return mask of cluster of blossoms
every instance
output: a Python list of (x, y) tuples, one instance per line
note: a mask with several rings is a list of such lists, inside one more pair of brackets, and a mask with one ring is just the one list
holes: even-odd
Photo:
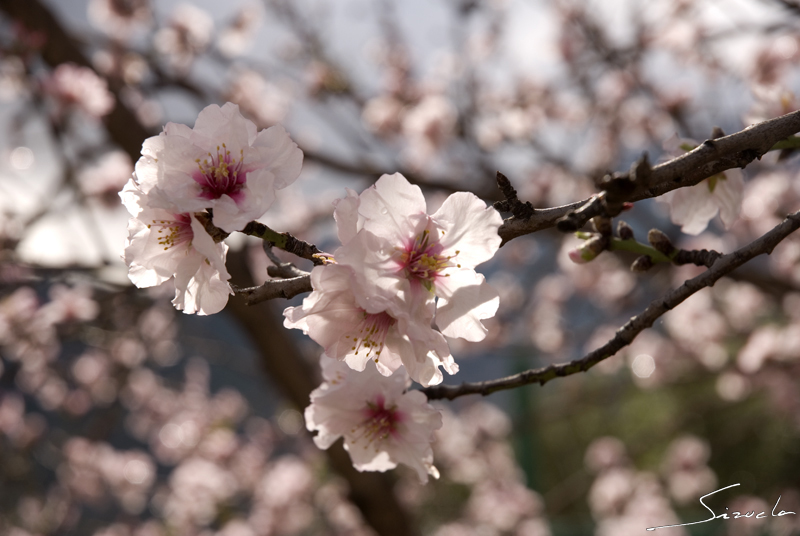
[[(334, 262), (314, 268), (311, 274), (312, 292), (299, 307), (286, 308), (284, 326), (301, 329), (326, 349), (323, 364), (326, 383), (312, 394), (312, 404), (306, 411), (307, 428), (320, 431), (316, 439), (319, 447), (326, 448), (342, 435), (356, 467), (361, 470), (386, 470), (401, 462), (416, 469), (422, 481), (439, 474), (432, 465), (430, 442), (433, 431), (441, 426), (441, 418), (419, 393), (405, 391), (413, 379), (425, 386), (442, 382), (441, 368), (454, 375), (459, 369), (450, 353), (446, 336), (480, 342), (488, 332), (480, 321), (495, 315), (500, 297), (473, 268), (492, 257), (500, 246), (500, 215), (471, 193), (459, 192), (448, 197), (436, 213), (429, 215), (421, 190), (399, 174), (382, 176), (374, 186), (357, 195), (353, 190), (335, 203), (334, 216), (342, 246), (334, 252)], [(328, 363), (332, 357), (347, 364)]]
[(238, 106), (228, 103), (222, 107), (211, 105), (200, 112), (193, 130), (184, 125), (168, 123), (160, 135), (146, 140), (133, 177), (120, 193), (123, 203), (130, 213), (129, 236), (123, 257), (130, 268), (129, 278), (139, 287), (148, 287), (160, 284), (174, 277), (176, 292), (173, 305), (187, 313), (212, 314), (221, 311), (232, 291), (228, 282), (230, 277), (225, 266), (226, 245), (214, 241), (198, 218), (209, 218), (207, 210), (213, 211), (213, 224), (227, 232), (241, 230), (250, 221), (263, 215), (275, 199), (275, 191), (292, 183), (299, 176), (303, 155), (280, 125), (257, 132), (256, 126), (239, 113)]
[[(500, 297), (473, 268), (493, 257), (500, 245), (501, 216), (472, 193), (454, 193), (430, 216), (422, 191), (399, 174), (385, 175), (360, 195), (351, 190), (335, 204), (334, 216), (341, 245), (326, 264), (315, 267), (310, 275), (313, 291), (300, 306), (285, 309), (285, 327), (301, 329), (325, 348), (325, 384), (312, 394), (312, 404), (306, 411), (307, 428), (319, 431), (316, 444), (325, 449), (342, 434), (357, 469), (383, 471), (403, 462), (417, 470), (421, 479), (438, 474), (432, 464), (432, 432), (441, 426), (441, 418), (421, 393), (407, 392), (411, 379), (425, 386), (442, 382), (441, 366), (450, 374), (458, 372), (446, 336), (480, 342), (488, 332), (481, 322), (496, 313)], [(119, 194), (132, 216), (124, 256), (131, 280), (139, 287), (154, 286), (174, 277), (176, 292), (173, 305), (187, 313), (211, 314), (223, 309), (231, 292), (225, 265), (226, 245), (213, 239), (203, 224), (209, 221), (227, 233), (242, 230), (251, 220), (261, 217), (274, 200), (275, 190), (289, 185), (299, 174), (303, 154), (278, 125), (260, 132), (239, 114), (238, 107), (228, 103), (224, 107), (210, 106), (201, 112), (193, 129), (169, 122), (161, 135), (146, 140), (133, 177)]]

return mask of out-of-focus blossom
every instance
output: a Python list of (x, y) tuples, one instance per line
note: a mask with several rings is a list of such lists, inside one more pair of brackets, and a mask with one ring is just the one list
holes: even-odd
[(339, 236), (344, 245), (335, 252), (336, 262), (354, 268), (359, 287), (367, 296), (387, 292), (406, 295), (415, 301), (431, 301), (437, 296), (435, 322), (444, 335), (474, 341), (484, 340), (487, 331), (480, 320), (493, 317), (499, 305), (499, 296), (486, 282), (484, 276), (475, 272), (475, 266), (491, 259), (502, 241), (496, 232), (503, 220), (498, 212), (469, 192), (457, 192), (448, 197), (436, 213), (428, 216), (425, 199), (419, 187), (411, 185), (400, 173), (383, 176), (357, 198), (350, 192), (346, 201), (337, 204), (335, 213)]
[(246, 70), (235, 76), (227, 92), (227, 99), (232, 102), (238, 104), (244, 112), (254, 119), (259, 126), (271, 126), (283, 120), (291, 103), (291, 98), (283, 89), (274, 84), (267, 81), (257, 72), (250, 70)]
[(301, 329), (325, 349), (325, 355), (345, 362), (356, 371), (363, 371), (370, 361), (374, 361), (380, 373), (387, 376), (404, 366), (411, 378), (426, 386), (441, 383), (443, 376), (438, 367), (443, 366), (448, 373), (454, 374), (459, 370), (450, 353), (446, 338), (430, 327), (432, 316), (424, 304), (407, 303), (403, 298), (386, 291), (366, 296), (357, 291), (357, 282), (351, 269), (345, 265), (335, 264), (315, 267), (310, 275), (314, 291), (306, 298), (301, 306), (286, 308), (284, 325), (289, 328)]
[(145, 193), (158, 185), (165, 197), (182, 213), (191, 213), (212, 208), (214, 225), (228, 232), (240, 230), (250, 221), (261, 217), (274, 201), (276, 189), (281, 189), (292, 183), (299, 175), (303, 157), (302, 152), (279, 124), (257, 133), (256, 126), (241, 115), (237, 105), (228, 103), (221, 107), (212, 104), (201, 111), (193, 129), (181, 124), (168, 123), (161, 135), (149, 138), (143, 143), (142, 156), (136, 164), (136, 176)]
[(85, 195), (99, 198), (107, 205), (118, 205), (118, 192), (122, 189), (133, 173), (133, 165), (129, 156), (123, 151), (112, 151), (104, 155), (93, 165), (82, 170), (78, 177), (78, 181), (82, 191)]
[(101, 73), (108, 78), (115, 78), (120, 79), (130, 86), (136, 85), (140, 84), (150, 71), (150, 67), (146, 59), (139, 54), (122, 49), (113, 48), (109, 50), (105, 49), (95, 52), (92, 57), (92, 62), (97, 71)]
[(217, 464), (200, 457), (191, 457), (182, 462), (172, 473), (170, 477), (171, 494), (164, 506), (164, 515), (169, 522), (182, 526), (193, 524), (197, 526), (205, 526), (211, 523), (214, 519), (219, 506), (235, 494), (238, 487), (233, 475)]
[(176, 308), (186, 313), (211, 314), (218, 312), (224, 307), (232, 291), (228, 282), (230, 276), (225, 266), (227, 247), (224, 243), (216, 244), (193, 214), (171, 207), (162, 197), (156, 187), (147, 194), (143, 193), (132, 178), (120, 194), (124, 204), (133, 217), (129, 221), (129, 236), (125, 247), (124, 258), (129, 267), (129, 276), (132, 282), (140, 288), (158, 285), (174, 277), (176, 293), (173, 302)]
[(95, 319), (99, 312), (99, 305), (92, 297), (92, 289), (87, 286), (81, 286), (70, 288), (63, 285), (55, 285), (49, 289), (50, 301), (39, 310), (46, 322), (56, 324), (74, 321), (79, 322), (86, 322)]
[[(505, 532), (514, 528), (523, 518), (541, 513), (543, 509), (543, 502), (537, 494), (519, 482), (496, 480), (488, 480), (475, 485), (467, 505), (468, 516), (476, 522), (490, 526), (500, 531)], [(545, 532), (542, 536), (549, 533)]]
[(256, 31), (262, 23), (263, 15), (263, 10), (258, 2), (251, 2), (242, 6), (231, 23), (224, 28), (220, 33), (217, 39), (217, 44), (221, 52), (225, 55), (230, 57), (242, 54), (250, 44)]
[(453, 136), (458, 117), (457, 109), (448, 98), (442, 95), (433, 94), (425, 97), (403, 114), (402, 123), (402, 131), (408, 137), (409, 145), (409, 156), (412, 161), (418, 163), (423, 163), (438, 152)]
[(588, 447), (585, 454), (584, 459), (586, 465), (592, 472), (597, 473), (617, 467), (617, 468), (627, 466), (629, 462), (625, 446), (619, 439), (612, 437), (603, 437), (594, 440)]
[(11, 101), (22, 95), (25, 91), (27, 85), (25, 65), (21, 58), (14, 56), (10, 56), (3, 58), (0, 62), (0, 101)]
[(798, 109), (800, 105), (794, 93), (790, 90), (782, 85), (777, 84), (775, 85), (757, 85), (752, 87), (752, 92), (754, 96), (754, 102), (750, 110), (744, 116), (742, 121), (746, 124), (754, 124), (787, 114)]
[(340, 437), (344, 437), (345, 448), (349, 453), (356, 469), (360, 471), (386, 471), (402, 463), (414, 469), (422, 483), (427, 482), (429, 474), (437, 479), (439, 474), (433, 463), (432, 443), (434, 431), (442, 426), (441, 414), (428, 404), (425, 396), (417, 391), (407, 391), (411, 381), (403, 369), (386, 378), (371, 365), (361, 372), (354, 371), (342, 363), (322, 357), (324, 383), (311, 394), (311, 404), (305, 411), (307, 429), (319, 432), (313, 439), (319, 448), (327, 449)]
[[(672, 222), (680, 226), (683, 232), (695, 236), (705, 230), (709, 223), (718, 213), (726, 229), (730, 228), (738, 217), (741, 210), (744, 188), (743, 173), (738, 169), (731, 169), (708, 178), (693, 186), (676, 189), (659, 197), (658, 201), (668, 205)], [(679, 139), (674, 135), (664, 145), (667, 152), (674, 157), (694, 149), (698, 145), (694, 140)]]
[(196, 56), (204, 51), (211, 44), (214, 28), (214, 21), (207, 12), (191, 4), (182, 3), (175, 8), (170, 16), (169, 25), (159, 30), (155, 35), (154, 42), (156, 49), (167, 57), (172, 66), (178, 70), (185, 71), (190, 67)]
[(54, 97), (58, 104), (58, 114), (60, 115), (66, 110), (74, 107), (94, 118), (99, 118), (109, 113), (113, 108), (115, 103), (113, 95), (109, 91), (106, 81), (98, 76), (92, 69), (69, 63), (61, 63), (52, 73), (44, 83), (45, 91)]
[(600, 474), (590, 488), (588, 500), (593, 514), (597, 519), (621, 514), (624, 510), (633, 493), (636, 473), (628, 468), (612, 468)]
[(399, 100), (392, 96), (385, 95), (371, 99), (366, 103), (362, 112), (362, 121), (369, 130), (379, 135), (385, 136), (399, 132), (400, 127), (400, 120), (403, 109), (403, 104)]
[(116, 39), (127, 39), (137, 30), (150, 22), (152, 15), (149, 4), (149, 0), (90, 0), (87, 8), (89, 20), (99, 29)]
[[(731, 536), (755, 536), (766, 533), (765, 528), (775, 514), (772, 514), (772, 505), (768, 504), (764, 499), (757, 497), (744, 495), (737, 497), (731, 502), (726, 513), (734, 520), (733, 512), (738, 512), (741, 514), (738, 519), (740, 523), (730, 523), (730, 527), (727, 534)], [(762, 511), (765, 515), (758, 517)], [(768, 531), (774, 534), (779, 534), (777, 532)]]
[(701, 496), (714, 490), (717, 483), (716, 475), (707, 465), (710, 455), (710, 449), (707, 443), (694, 436), (683, 436), (673, 441), (670, 445), (664, 461), (662, 467), (667, 479), (667, 483), (670, 494), (678, 503), (684, 505), (694, 502)]

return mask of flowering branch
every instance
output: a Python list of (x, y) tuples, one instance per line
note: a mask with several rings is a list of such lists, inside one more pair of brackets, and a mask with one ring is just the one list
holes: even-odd
[(281, 249), (297, 256), (311, 261), (316, 265), (321, 265), (323, 262), (319, 255), (326, 255), (314, 245), (296, 238), (288, 233), (278, 233), (262, 223), (255, 221), (251, 221), (242, 229), (242, 233), (259, 238)]
[(289, 299), (299, 294), (313, 291), (310, 280), (310, 273), (299, 269), (294, 264), (281, 262), (279, 258), (273, 253), (271, 243), (265, 241), (263, 249), (274, 265), (267, 268), (268, 275), (277, 279), (269, 280), (260, 286), (244, 288), (233, 288), (235, 294), (244, 296), (246, 305), (252, 305), (272, 299), (281, 298)]
[(470, 394), (480, 394), (485, 396), (494, 392), (536, 383), (542, 385), (557, 377), (562, 377), (585, 371), (629, 345), (640, 332), (652, 326), (657, 319), (703, 288), (711, 286), (722, 277), (757, 256), (763, 254), (770, 254), (776, 245), (800, 227), (800, 210), (787, 216), (781, 223), (753, 242), (729, 254), (721, 256), (708, 270), (654, 301), (640, 314), (632, 318), (618, 330), (610, 341), (580, 359), (568, 363), (550, 365), (544, 368), (534, 369), (500, 379), (471, 383), (463, 383), (458, 386), (439, 385), (421, 389), (429, 399), (451, 399)]
[(697, 184), (707, 178), (732, 168), (742, 168), (771, 150), (782, 149), (790, 136), (800, 131), (800, 110), (783, 116), (750, 126), (735, 134), (707, 140), (690, 152), (651, 168), (645, 156), (634, 164), (629, 172), (606, 177), (603, 186), (604, 191), (586, 200), (547, 209), (538, 209), (528, 218), (511, 217), (505, 220), (499, 231), (504, 244), (514, 238), (557, 225), (560, 231), (571, 232), (580, 229), (592, 218), (599, 215), (616, 216), (625, 202), (632, 202), (655, 197), (676, 189)]

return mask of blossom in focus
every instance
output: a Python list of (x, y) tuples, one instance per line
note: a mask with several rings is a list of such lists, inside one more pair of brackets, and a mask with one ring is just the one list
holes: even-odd
[(424, 302), (409, 303), (388, 291), (368, 296), (356, 292), (357, 283), (354, 272), (347, 266), (332, 264), (313, 268), (311, 275), (311, 283), (314, 291), (305, 298), (301, 306), (286, 308), (284, 327), (300, 329), (324, 348), (326, 356), (342, 361), (356, 371), (363, 371), (370, 361), (374, 361), (380, 373), (387, 377), (404, 366), (411, 378), (425, 386), (441, 383), (443, 376), (438, 366), (443, 366), (448, 373), (454, 374), (459, 370), (451, 356), (446, 339), (437, 331), (431, 329), (432, 314)]
[(427, 403), (425, 395), (418, 391), (407, 391), (411, 380), (402, 368), (387, 378), (380, 374), (376, 368), (369, 364), (363, 372), (355, 372), (344, 364), (323, 356), (321, 360), (324, 383), (311, 393), (311, 404), (305, 411), (305, 419), (308, 430), (319, 432), (313, 439), (319, 448), (327, 449), (340, 437), (344, 437), (344, 446), (349, 453), (354, 466), (359, 471), (384, 471), (395, 468), (399, 464), (404, 464), (414, 469), (422, 482), (427, 483), (428, 475), (438, 478), (439, 472), (433, 465), (432, 443), (435, 431), (443, 426), (441, 414)]
[[(730, 169), (708, 178), (693, 186), (676, 189), (659, 197), (658, 201), (668, 205), (672, 222), (680, 226), (683, 232), (692, 235), (697, 235), (706, 229), (710, 220), (714, 218), (718, 213), (726, 229), (730, 228), (739, 216), (742, 204), (744, 187), (743, 175), (740, 169)], [(674, 136), (664, 144), (667, 152), (674, 157), (694, 149), (698, 144), (692, 140), (679, 139)]]
[(211, 208), (213, 212), (213, 223), (227, 232), (241, 230), (250, 221), (261, 217), (274, 201), (275, 191), (292, 183), (300, 173), (303, 157), (302, 153), (280, 124), (258, 132), (256, 126), (242, 116), (237, 105), (228, 103), (221, 107), (212, 104), (201, 111), (193, 129), (181, 124), (168, 123), (160, 135), (145, 140), (141, 157), (134, 168), (143, 192), (157, 186), (180, 213), (191, 213)]
[(225, 266), (225, 258), (228, 247), (223, 243), (216, 244), (193, 214), (181, 211), (168, 203), (158, 188), (154, 188), (146, 195), (132, 178), (120, 194), (123, 203), (133, 217), (129, 221), (128, 229), (129, 233), (124, 252), (124, 259), (129, 268), (129, 278), (139, 288), (158, 285), (174, 277), (176, 293), (172, 302), (176, 308), (185, 312), (205, 315), (219, 312), (225, 305), (232, 291), (228, 281), (230, 277)]
[(97, 118), (103, 117), (114, 108), (114, 97), (109, 91), (106, 81), (98, 76), (92, 69), (69, 63), (63, 63), (58, 66), (44, 84), (46, 92), (52, 95), (58, 102), (62, 109), (77, 107), (90, 116)]
[(435, 320), (437, 326), (444, 335), (474, 341), (484, 340), (487, 331), (480, 320), (493, 317), (499, 305), (499, 296), (473, 268), (493, 257), (501, 242), (498, 232), (502, 219), (498, 212), (469, 192), (458, 192), (449, 196), (435, 214), (427, 215), (425, 199), (419, 187), (411, 184), (400, 174), (382, 176), (375, 184), (356, 197), (354, 191), (336, 204), (335, 215), (339, 236), (344, 245), (334, 253), (337, 263), (351, 267), (355, 273), (360, 291), (365, 295), (385, 293), (408, 296), (410, 300), (430, 302), (437, 296)]

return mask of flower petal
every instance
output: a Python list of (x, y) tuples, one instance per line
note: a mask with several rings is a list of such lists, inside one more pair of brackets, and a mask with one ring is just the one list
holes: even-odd
[(499, 306), (499, 295), (485, 280), (484, 276), (468, 269), (463, 269), (449, 273), (449, 277), (445, 277), (437, 279), (437, 292), (438, 298), (436, 313), (436, 324), (444, 335), (451, 337), (463, 338), (473, 343), (484, 339), (488, 330), (482, 325), (481, 320), (493, 317)]

